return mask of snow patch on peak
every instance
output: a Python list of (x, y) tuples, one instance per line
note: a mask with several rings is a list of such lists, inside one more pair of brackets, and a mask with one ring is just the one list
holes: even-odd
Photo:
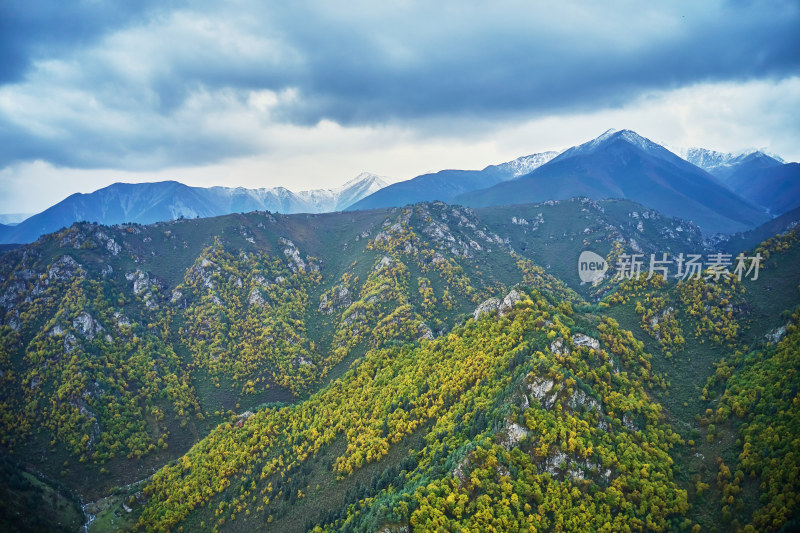
[(687, 161), (707, 171), (712, 174), (724, 173), (736, 166), (753, 159), (770, 158), (783, 165), (784, 160), (778, 156), (768, 153), (763, 150), (750, 149), (731, 153), (718, 151), (696, 147), (689, 148), (677, 148), (673, 151)]
[(676, 153), (689, 162), (701, 168), (707, 170), (722, 166), (730, 166), (742, 158), (746, 154), (740, 153), (733, 153), (723, 152), (697, 147), (679, 148), (675, 150)]
[(387, 178), (367, 172), (361, 172), (360, 174), (331, 191), (340, 193), (352, 187), (357, 186), (366, 185), (371, 189), (370, 194), (388, 185)]
[(764, 156), (769, 157), (777, 161), (782, 164), (786, 164), (786, 162), (783, 158), (776, 154), (765, 149), (762, 149), (755, 152)]
[[(241, 187), (232, 188), (226, 187), (213, 187), (205, 190), (212, 192), (214, 196), (212, 200), (216, 205), (225, 206), (222, 212), (246, 212), (254, 209), (285, 213), (321, 213), (341, 210), (385, 186), (386, 182), (379, 176), (368, 173), (362, 173), (340, 186), (330, 189), (317, 189), (294, 192), (284, 187), (249, 189)], [(194, 213), (180, 213), (188, 216)], [(202, 193), (203, 189), (196, 189)]]
[(515, 178), (529, 173), (548, 162), (557, 156), (560, 153), (556, 151), (546, 151), (548, 152), (537, 153), (520, 157), (512, 161), (497, 165), (497, 168), (510, 173), (511, 177)]
[(654, 142), (646, 138), (631, 130), (616, 130), (612, 128), (608, 130), (599, 136), (587, 142), (569, 149), (564, 152), (555, 159), (562, 160), (576, 156), (590, 154), (600, 149), (610, 143), (617, 140), (622, 140), (644, 151), (652, 156), (667, 160), (677, 159), (679, 158), (661, 145)]
[(604, 140), (610, 138), (615, 132), (616, 134), (618, 130), (614, 128), (609, 128), (602, 134), (595, 139), (595, 141), (597, 141)]
[(362, 172), (357, 176), (343, 185), (339, 188), (332, 191), (335, 196), (335, 210), (340, 212), (365, 197), (387, 186), (387, 182), (383, 177), (366, 172)]
[(649, 140), (630, 130), (623, 130), (619, 132), (619, 137), (644, 150), (649, 152), (655, 150), (664, 150), (663, 146), (660, 145)]

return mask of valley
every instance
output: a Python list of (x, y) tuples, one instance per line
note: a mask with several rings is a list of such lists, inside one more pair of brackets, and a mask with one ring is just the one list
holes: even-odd
[(271, 533), (791, 533), (800, 530), (800, 253), (800, 2), (314, 2), (30, 2), (0, 0), (0, 533)]
[[(613, 266), (621, 253), (711, 253), (698, 227), (625, 200), (575, 200), (472, 210), (437, 202), (397, 208), (314, 215), (281, 215), (264, 212), (142, 225), (79, 224), (2, 255), (2, 447), (18, 466), (57, 482), (63, 496), (89, 502), (104, 498), (89, 529), (278, 529), (287, 531), (469, 528), (548, 529), (557, 524), (612, 524), (612, 529), (685, 530), (787, 522), (797, 511), (785, 498), (798, 490), (779, 473), (792, 470), (793, 454), (782, 444), (798, 430), (790, 406), (796, 393), (796, 318), (800, 273), (794, 267), (800, 253), (793, 229), (755, 247), (767, 260), (757, 281), (613, 280)], [(582, 285), (577, 275), (577, 255), (588, 248), (607, 258), (612, 269), (601, 285)], [(781, 468), (752, 460), (745, 451), (767, 447)], [(766, 384), (780, 373), (786, 395), (770, 393)], [(749, 383), (759, 383), (760, 397), (747, 396)]]

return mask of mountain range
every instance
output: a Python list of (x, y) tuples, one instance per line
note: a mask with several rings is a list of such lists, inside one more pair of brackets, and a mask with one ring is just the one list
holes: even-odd
[(746, 172), (738, 171), (731, 174), (726, 183), (728, 187), (740, 195), (768, 209), (770, 213), (777, 216), (787, 212), (800, 205), (800, 163), (787, 163), (778, 165), (752, 169)]
[(336, 189), (293, 192), (282, 187), (254, 189), (217, 187), (206, 188), (192, 187), (173, 181), (137, 184), (118, 183), (89, 194), (76, 194), (14, 226), (0, 224), (0, 243), (30, 243), (42, 235), (82, 220), (107, 224), (130, 222), (143, 223), (262, 210), (280, 213), (315, 213), (397, 207), (422, 202), (441, 201), (472, 206), (507, 205), (565, 199), (580, 196), (596, 199), (613, 198), (629, 199), (668, 215), (694, 221), (707, 234), (719, 233), (732, 234), (749, 230), (766, 221), (800, 206), (800, 163), (784, 163), (781, 158), (759, 151), (731, 154), (700, 148), (670, 150), (629, 130), (609, 130), (595, 139), (560, 153), (554, 151), (537, 153), (479, 170), (448, 169), (388, 185), (378, 176), (364, 173)]
[(676, 149), (675, 153), (691, 163), (705, 170), (716, 177), (725, 182), (733, 173), (751, 171), (762, 168), (777, 166), (786, 163), (777, 156), (767, 154), (761, 150), (747, 151), (736, 154), (716, 151), (703, 148), (694, 147), (686, 149)]
[(526, 174), (543, 165), (558, 155), (554, 150), (525, 156), (503, 164), (488, 166), (481, 170), (456, 170), (452, 169), (421, 175), (412, 179), (393, 184), (364, 198), (350, 206), (348, 210), (357, 210), (387, 207), (396, 207), (426, 201), (437, 201), (449, 202), (459, 195), (471, 191), (483, 189)]
[(629, 130), (616, 131), (610, 130), (595, 139), (566, 151), (546, 164), (515, 180), (499, 184), (485, 190), (469, 192), (455, 197), (454, 202), (472, 206), (498, 205), (559, 200), (577, 196), (587, 196), (595, 199), (610, 198), (627, 198), (668, 215), (694, 221), (707, 233), (732, 233), (749, 229), (769, 219), (764, 208), (748, 201), (729, 189), (707, 172), (683, 159), (659, 145)]
[(738, 154), (727, 154), (693, 147), (682, 154), (688, 161), (704, 169), (719, 179), (729, 188), (741, 196), (767, 209), (774, 217), (787, 212), (800, 205), (800, 165), (796, 163), (787, 163), (777, 156), (755, 151)]
[(0, 226), (0, 243), (26, 243), (78, 221), (97, 222), (103, 224), (137, 223), (144, 224), (181, 218), (204, 218), (239, 212), (266, 211), (285, 213), (315, 213), (341, 211), (360, 199), (375, 192), (387, 184), (381, 177), (367, 173), (363, 173), (335, 189), (294, 192), (282, 187), (253, 189), (220, 187), (191, 187), (175, 181), (148, 183), (117, 183), (88, 194), (76, 193), (42, 212), (28, 218), (15, 226)]
[[(694, 221), (708, 234), (720, 232), (729, 234), (744, 231), (800, 205), (800, 179), (797, 163), (786, 164), (780, 158), (756, 151), (739, 154), (730, 154), (699, 148), (678, 151), (680, 156), (630, 130), (609, 130), (597, 138), (559, 154), (554, 152), (533, 155), (500, 165), (489, 166), (482, 170), (446, 170), (390, 185), (352, 205), (349, 210), (406, 205), (414, 202), (438, 200), (473, 206), (505, 205), (585, 196), (596, 199), (624, 197), (666, 214)], [(527, 165), (514, 163), (529, 160)]]
[[(339, 213), (282, 215), (262, 212), (115, 226), (78, 223), (0, 256), (0, 531), (17, 531), (220, 531), (343, 532), (568, 530), (713, 531), (719, 523), (744, 531), (797, 530), (798, 508), (785, 506), (800, 494), (797, 456), (800, 320), (798, 297), (800, 242), (791, 217), (777, 217), (730, 245), (765, 259), (758, 279), (674, 278), (662, 278), (616, 279), (622, 254), (711, 254), (717, 251), (695, 225), (626, 200), (583, 199), (469, 209), (439, 202)], [(599, 284), (581, 283), (579, 257), (589, 250), (610, 265)]]

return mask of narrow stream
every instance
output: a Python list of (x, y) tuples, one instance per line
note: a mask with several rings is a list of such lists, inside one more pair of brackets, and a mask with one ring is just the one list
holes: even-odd
[[(83, 528), (84, 533), (89, 533), (91, 523), (96, 519), (97, 515), (91, 514), (87, 511), (88, 508), (97, 504), (106, 499), (113, 497), (115, 494), (110, 494), (93, 502), (84, 503), (81, 499), (81, 505), (84, 515), (86, 518)], [(124, 494), (132, 487), (146, 481), (152, 477), (152, 473), (151, 475), (118, 488), (113, 492), (119, 492), (119, 494)]]
[(96, 516), (87, 512), (87, 507), (96, 502), (89, 502), (91, 503), (81, 505), (85, 518), (86, 516), (86, 521), (84, 524), (83, 529), (84, 533), (89, 533), (90, 524), (95, 520)]

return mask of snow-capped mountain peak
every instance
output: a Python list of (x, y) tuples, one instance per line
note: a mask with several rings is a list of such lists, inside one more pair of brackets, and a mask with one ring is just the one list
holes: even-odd
[(306, 204), (308, 212), (323, 212), (340, 211), (345, 209), (357, 201), (388, 185), (383, 178), (374, 174), (363, 172), (357, 176), (338, 187), (331, 189), (321, 189), (302, 191), (293, 194)]
[(362, 172), (357, 176), (344, 184), (339, 188), (332, 190), (336, 196), (335, 210), (340, 211), (345, 209), (359, 200), (389, 185), (381, 176), (366, 172)]
[(723, 152), (697, 147), (681, 148), (675, 150), (676, 153), (689, 162), (701, 168), (714, 175), (727, 174), (734, 168), (746, 162), (761, 159), (766, 161), (770, 159), (779, 164), (785, 163), (783, 159), (776, 155), (767, 153), (761, 150), (750, 149), (733, 153)]
[(587, 142), (569, 149), (565, 151), (553, 160), (562, 160), (577, 156), (591, 154), (603, 148), (613, 142), (619, 141), (623, 141), (647, 153), (652, 156), (667, 160), (680, 159), (680, 158), (662, 146), (646, 138), (631, 130), (616, 130), (612, 128), (606, 131), (598, 137)]
[(360, 174), (338, 187), (330, 190), (334, 192), (340, 193), (355, 186), (366, 186), (371, 189), (370, 193), (378, 190), (384, 187), (388, 184), (383, 177), (367, 172), (361, 172)]
[(506, 171), (514, 178), (527, 174), (548, 162), (557, 156), (560, 153), (556, 151), (546, 151), (548, 152), (537, 153), (520, 157), (514, 160), (498, 165), (497, 168), (501, 170)]
[(188, 218), (217, 216), (232, 213), (244, 213), (257, 210), (284, 213), (320, 213), (342, 210), (387, 185), (384, 180), (372, 174), (364, 173), (334, 189), (320, 189), (303, 191), (296, 193), (284, 187), (249, 189), (242, 187), (192, 187), (173, 181), (129, 184), (117, 183), (89, 194), (75, 194), (41, 213), (37, 214), (0, 236), (1, 242), (31, 242), (44, 233), (51, 232), (80, 220), (110, 224), (133, 222), (145, 224), (184, 217)]

